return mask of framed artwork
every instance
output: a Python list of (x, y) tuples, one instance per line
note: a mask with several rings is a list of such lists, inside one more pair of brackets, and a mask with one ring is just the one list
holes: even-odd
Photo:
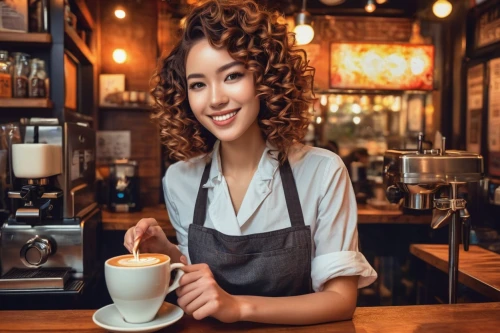
[(482, 117), (484, 101), (483, 102), (484, 84), (484, 71), (485, 67), (483, 63), (472, 67), (467, 70), (467, 87), (466, 122), (467, 126), (466, 133), (466, 150), (472, 152), (480, 154), (481, 152)]
[(121, 101), (122, 96), (125, 89), (125, 74), (100, 74), (99, 79), (99, 106), (111, 106), (119, 104)]
[(433, 90), (434, 58), (434, 45), (414, 44), (346, 43), (330, 43), (330, 88), (335, 89), (391, 90)]
[(28, 32), (28, 1), (24, 0), (0, 0), (0, 31), (21, 32)]

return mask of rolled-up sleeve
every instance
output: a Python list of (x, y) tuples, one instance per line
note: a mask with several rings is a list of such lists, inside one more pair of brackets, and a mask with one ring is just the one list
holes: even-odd
[(166, 207), (169, 217), (170, 221), (172, 225), (176, 231), (176, 235), (179, 251), (189, 259), (188, 250), (188, 230), (181, 225), (180, 219), (178, 210), (176, 206), (172, 197), (172, 194), (169, 190), (169, 168), (165, 174), (162, 182)]
[(359, 276), (358, 289), (367, 286), (376, 280), (377, 274), (363, 255), (358, 251), (357, 208), (356, 200), (346, 167), (337, 155), (325, 168), (323, 177), (324, 181), (321, 198), (319, 202), (317, 219), (313, 235), (315, 246), (311, 272), (313, 288), (316, 291), (322, 291), (324, 283), (338, 276)]

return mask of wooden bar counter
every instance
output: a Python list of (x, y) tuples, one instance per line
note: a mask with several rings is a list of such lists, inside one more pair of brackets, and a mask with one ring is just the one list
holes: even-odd
[[(500, 302), (500, 254), (487, 250), (475, 245), (471, 245), (468, 252), (464, 251), (462, 246), (460, 246), (459, 259), (459, 274), (458, 276), (459, 282), (489, 298)], [(448, 245), (422, 244), (412, 244), (410, 247), (410, 252), (427, 263), (446, 273), (448, 272)]]
[[(500, 303), (476, 303), (471, 304), (409, 306), (399, 307), (365, 307), (357, 308), (352, 321), (348, 321), (308, 326), (289, 326), (258, 324), (241, 322), (232, 324), (221, 323), (213, 319), (208, 319), (197, 321), (186, 315), (176, 323), (159, 331), (172, 333), (177, 332), (197, 333), (234, 332), (274, 333), (289, 331), (307, 333), (324, 333), (328, 332), (355, 333), (395, 332), (400, 333), (434, 333), (451, 332), (458, 333), (497, 332), (500, 325)], [(92, 318), (95, 310), (60, 310), (58, 311), (0, 311), (0, 333), (12, 332), (107, 332), (93, 323)]]
[[(156, 219), (165, 232), (168, 238), (175, 237), (175, 231), (170, 223), (168, 215), (164, 205), (159, 205), (154, 207), (145, 207), (141, 212), (125, 213), (116, 213), (105, 210), (102, 211), (102, 220), (104, 230), (120, 230), (124, 231), (133, 226), (142, 218), (146, 218), (151, 217)], [(430, 225), (431, 219), (431, 215), (422, 215), (416, 216), (403, 214), (401, 210), (384, 210), (372, 208), (368, 205), (358, 205), (358, 224), (425, 224)]]

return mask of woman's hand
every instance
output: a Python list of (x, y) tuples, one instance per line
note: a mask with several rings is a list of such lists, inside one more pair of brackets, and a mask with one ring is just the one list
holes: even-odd
[(141, 237), (139, 249), (141, 253), (162, 253), (171, 255), (169, 253), (174, 246), (168, 239), (156, 220), (152, 218), (143, 218), (135, 226), (128, 229), (124, 238), (124, 245), (131, 254), (132, 252), (134, 242), (137, 238)]
[(178, 304), (187, 314), (192, 315), (195, 319), (200, 320), (206, 317), (211, 316), (223, 322), (229, 323), (239, 321), (241, 317), (241, 305), (236, 297), (231, 295), (226, 292), (217, 284), (211, 271), (207, 264), (196, 264), (186, 266), (182, 268), (185, 273), (180, 280), (180, 286), (176, 291), (178, 298)]

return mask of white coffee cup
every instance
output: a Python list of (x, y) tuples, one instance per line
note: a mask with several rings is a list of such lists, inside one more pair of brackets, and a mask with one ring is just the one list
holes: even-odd
[(144, 266), (125, 266), (135, 260), (132, 254), (115, 257), (108, 259), (105, 263), (105, 278), (108, 291), (117, 309), (127, 323), (144, 323), (153, 320), (164, 301), (167, 294), (179, 287), (179, 280), (184, 273), (181, 269), (177, 273), (171, 286), (169, 286), (171, 271), (184, 266), (180, 263), (171, 264), (169, 256), (162, 254), (150, 254), (146, 253), (140, 255), (140, 260), (143, 261), (148, 257), (158, 259), (158, 261), (146, 262)]

